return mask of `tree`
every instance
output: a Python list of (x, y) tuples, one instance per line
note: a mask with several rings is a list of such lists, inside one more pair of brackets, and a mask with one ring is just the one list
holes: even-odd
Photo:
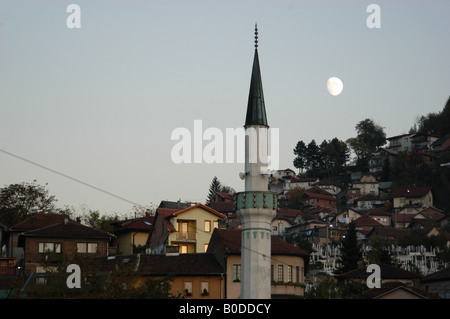
[(317, 174), (319, 171), (321, 167), (321, 155), (319, 146), (316, 143), (314, 139), (307, 145), (306, 152), (306, 165), (308, 169), (308, 175), (312, 176)]
[(294, 167), (299, 168), (301, 174), (303, 171), (306, 167), (306, 152), (307, 148), (304, 142), (303, 141), (299, 141), (293, 151), (296, 156), (294, 159), (293, 163)]
[(347, 141), (347, 143), (357, 156), (357, 166), (364, 168), (368, 166), (368, 161), (372, 153), (376, 151), (379, 147), (383, 146), (386, 142), (386, 135), (383, 128), (379, 125), (375, 123), (372, 119), (366, 119), (359, 122), (355, 127), (357, 133), (357, 137), (349, 138)]
[(214, 198), (217, 193), (222, 191), (222, 186), (220, 182), (216, 176), (215, 175), (210, 185), (209, 191), (206, 202), (205, 206), (211, 206), (211, 204)]
[(371, 249), (369, 252), (367, 257), (369, 264), (383, 264), (392, 265), (393, 263), (393, 258), (389, 251), (384, 247), (383, 242), (378, 238), (376, 238), (371, 241)]
[(357, 241), (356, 228), (354, 222), (348, 223), (347, 231), (345, 237), (341, 241), (341, 255), (339, 259), (341, 266), (337, 272), (340, 273), (344, 273), (354, 269), (357, 269), (359, 261), (362, 259), (362, 253)]
[(450, 134), (450, 126), (447, 124), (450, 123), (450, 97), (449, 97), (442, 111), (435, 113), (429, 113), (425, 116), (421, 116), (416, 119), (416, 121), (410, 131), (415, 133), (420, 132), (441, 136), (445, 136)]
[(302, 188), (297, 186), (290, 190), (289, 193), (288, 208), (295, 209), (302, 209), (304, 205), (303, 201), (302, 200), (304, 193), (305, 190)]
[(349, 158), (349, 149), (346, 143), (342, 141), (335, 137), (329, 141), (324, 140), (321, 144), (320, 149), (322, 165), (322, 169), (327, 171), (332, 176), (337, 174), (344, 169)]
[(0, 223), (7, 227), (10, 227), (30, 216), (40, 213), (58, 213), (60, 212), (56, 205), (57, 199), (52, 195), (50, 196), (48, 191), (44, 186), (38, 185), (35, 180), (33, 183), (12, 184), (0, 190)]
[(95, 211), (89, 210), (89, 213), (85, 216), (83, 218), (85, 223), (89, 226), (99, 231), (113, 233), (115, 229), (113, 225), (113, 223), (117, 223), (120, 219), (118, 215), (109, 216), (105, 215), (101, 216), (99, 211)]

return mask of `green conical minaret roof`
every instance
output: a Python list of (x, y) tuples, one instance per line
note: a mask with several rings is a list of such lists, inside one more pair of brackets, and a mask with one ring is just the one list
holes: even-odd
[(252, 71), (250, 87), (247, 110), (245, 125), (245, 127), (253, 125), (257, 125), (268, 126), (265, 108), (262, 83), (260, 70), (258, 53), (257, 49), (258, 45), (257, 36), (258, 32), (255, 24), (255, 51)]

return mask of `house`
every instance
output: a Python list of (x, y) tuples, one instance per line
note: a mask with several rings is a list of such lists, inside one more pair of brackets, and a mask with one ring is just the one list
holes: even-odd
[(359, 189), (359, 195), (373, 195), (375, 196), (379, 194), (379, 182), (375, 173), (368, 172), (364, 174), (363, 174), (359, 181), (354, 181), (352, 184), (352, 189)]
[[(422, 276), (416, 273), (404, 270), (400, 268), (389, 265), (384, 264), (380, 264), (380, 281), (381, 285), (388, 283), (401, 283), (410, 288), (415, 287), (419, 287), (419, 283)], [(359, 281), (365, 284), (369, 275), (366, 267), (360, 267), (360, 268), (352, 270), (342, 274), (337, 275), (336, 278), (340, 281), (344, 283), (349, 280), (354, 280)]]
[(421, 286), (425, 291), (439, 295), (439, 297), (446, 299), (450, 299), (450, 267), (446, 268), (428, 275), (422, 278), (421, 282)]
[(450, 150), (450, 136), (445, 136), (447, 137), (443, 137), (435, 141), (431, 144), (431, 150), (436, 153), (438, 153)]
[(322, 180), (320, 181), (315, 183), (310, 186), (314, 187), (318, 187), (326, 191), (334, 196), (336, 196), (341, 192), (342, 188), (337, 184), (333, 182), (326, 180)]
[(369, 289), (365, 291), (360, 295), (360, 299), (406, 299), (410, 300), (419, 299), (439, 299), (439, 297), (434, 294), (431, 294), (421, 289), (414, 287), (409, 287), (405, 284), (400, 282), (390, 282), (382, 284), (380, 288), (375, 288)]
[(23, 247), (25, 259), (25, 273), (40, 272), (45, 272), (42, 266), (43, 262), (52, 263), (56, 263), (65, 260), (71, 260), (77, 256), (96, 257), (107, 257), (109, 244), (115, 236), (111, 234), (99, 231), (87, 226), (81, 224), (66, 217), (63, 221), (52, 225), (23, 232), (19, 234), (18, 247)]
[(423, 133), (418, 132), (418, 133), (413, 134), (410, 138), (412, 146), (412, 150), (417, 151), (428, 151), (432, 150), (432, 147), (433, 143), (437, 141), (440, 137), (434, 135)]
[(342, 212), (336, 215), (336, 222), (342, 223), (343, 224), (347, 224), (356, 219), (362, 216), (362, 215), (360, 211), (355, 209), (356, 208), (348, 208), (347, 211)]
[(410, 234), (410, 231), (406, 229), (401, 229), (395, 228), (388, 226), (384, 226), (380, 225), (382, 226), (375, 226), (365, 235), (369, 242), (376, 238), (380, 239), (384, 241), (389, 241), (394, 242), (401, 238)]
[(387, 138), (386, 139), (389, 143), (387, 149), (397, 154), (400, 152), (408, 152), (412, 150), (412, 146), (411, 137), (415, 134), (401, 134), (403, 135), (399, 135)]
[(388, 160), (390, 165), (392, 166), (393, 165), (395, 161), (395, 157), (398, 152), (395, 152), (389, 149), (385, 148), (379, 148), (376, 152), (372, 153), (370, 158), (369, 159), (369, 172), (381, 175), (383, 172), (385, 161)]
[(211, 235), (214, 229), (219, 227), (219, 220), (225, 220), (226, 216), (205, 205), (200, 203), (183, 209), (157, 208), (154, 220), (154, 225), (147, 244), (152, 254), (164, 254), (167, 246), (179, 246), (180, 253), (195, 253), (206, 252)]
[(443, 211), (434, 207), (428, 207), (419, 212), (421, 215), (430, 220), (434, 223), (438, 225), (443, 226), (447, 225), (449, 222), (449, 218), (445, 215)]
[(385, 226), (391, 226), (392, 220), (392, 214), (382, 209), (376, 208), (371, 208), (367, 213), (367, 215), (371, 217), (382, 225)]
[(19, 235), (24, 232), (45, 227), (59, 223), (63, 222), (68, 216), (63, 214), (43, 213), (39, 213), (25, 219), (9, 228), (7, 239), (5, 236), (4, 242), (6, 249), (5, 257), (11, 257), (16, 258), (18, 266), (24, 266), (24, 249), (18, 245), (19, 239)]
[(278, 179), (278, 178), (289, 177), (295, 177), (296, 174), (294, 173), (296, 172), (291, 169), (287, 168), (287, 169), (276, 170), (271, 172), (271, 177)]
[(433, 202), (432, 187), (408, 187), (406, 188), (395, 188), (392, 190), (393, 204), (394, 210), (398, 211), (406, 207), (412, 207), (420, 209), (424, 209), (433, 206)]
[(225, 193), (221, 192), (217, 192), (219, 193), (216, 193), (213, 199), (212, 199), (210, 207), (216, 211), (226, 216), (227, 216), (227, 222), (231, 221), (231, 219), (235, 217), (236, 210), (235, 208), (234, 199), (234, 195), (232, 194)]
[(384, 206), (388, 201), (388, 199), (375, 195), (371, 194), (367, 194), (367, 195), (362, 196), (354, 200), (354, 206), (358, 208), (359, 209), (370, 209), (378, 207), (384, 207)]
[(271, 225), (272, 231), (273, 236), (279, 235), (284, 235), (286, 229), (302, 221), (304, 217), (304, 215), (301, 210), (292, 209), (284, 208), (279, 208), (275, 217), (272, 221)]
[(367, 214), (365, 214), (360, 217), (354, 220), (353, 221), (353, 222), (355, 225), (356, 230), (369, 231), (374, 227), (377, 226), (382, 226), (380, 223)]
[(290, 183), (290, 189), (297, 188), (297, 187), (302, 188), (306, 190), (312, 187), (312, 185), (319, 182), (321, 180), (318, 178), (291, 178)]
[(404, 228), (402, 229), (408, 228), (409, 225), (413, 219), (419, 212), (419, 210), (415, 208), (411, 207), (407, 207), (407, 208), (402, 209), (399, 211), (394, 213), (393, 218), (393, 223), (395, 228)]
[(153, 227), (154, 216), (150, 215), (146, 215), (145, 217), (132, 219), (121, 221), (114, 223), (114, 225), (117, 229), (113, 232), (116, 236), (116, 246), (117, 254), (129, 255), (136, 253), (136, 249), (140, 247), (145, 247), (147, 243), (149, 235)]
[(310, 206), (313, 207), (323, 207), (332, 209), (336, 210), (337, 208), (336, 198), (333, 195), (326, 191), (318, 187), (313, 187), (305, 191), (303, 197), (305, 201), (305, 204)]
[(167, 276), (172, 276), (171, 287), (170, 293), (175, 297), (181, 297), (187, 299), (225, 299), (225, 270), (215, 255), (208, 253), (199, 253), (189, 254), (190, 253), (170, 256), (162, 255), (140, 255), (140, 258), (137, 270), (141, 277), (141, 285), (148, 279), (161, 279)]
[[(304, 296), (304, 281), (306, 269), (308, 265), (309, 257), (308, 253), (286, 242), (275, 236), (271, 238), (271, 257), (272, 261), (271, 272), (272, 283), (271, 286), (271, 292), (272, 298), (300, 297)], [(208, 248), (208, 252), (214, 253), (226, 270), (226, 299), (235, 299), (240, 298), (241, 288), (240, 280), (241, 276), (241, 230), (215, 229)]]

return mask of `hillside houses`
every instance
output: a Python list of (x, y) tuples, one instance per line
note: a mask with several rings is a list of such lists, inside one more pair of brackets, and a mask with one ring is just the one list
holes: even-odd
[[(113, 232), (109, 233), (98, 231), (64, 215), (54, 214), (37, 214), (9, 228), (0, 227), (3, 251), (0, 261), (0, 287), (11, 285), (11, 278), (20, 274), (29, 277), (28, 285), (43, 283), (48, 265), (56, 265), (70, 256), (102, 260), (100, 273), (112, 273), (118, 269), (128, 268), (138, 276), (137, 285), (143, 285), (147, 279), (158, 280), (172, 276), (170, 292), (172, 297), (190, 299), (232, 299), (240, 297), (240, 222), (236, 215), (234, 195), (220, 192), (212, 199), (210, 207), (199, 203), (162, 201), (153, 214), (115, 222)], [(311, 284), (307, 279), (308, 272), (312, 269), (332, 275), (339, 265), (340, 243), (346, 234), (349, 222), (355, 223), (359, 243), (366, 259), (373, 240), (382, 240), (396, 257), (400, 268), (407, 270), (419, 269), (423, 275), (430, 275), (448, 264), (437, 262), (439, 249), (426, 247), (414, 247), (406, 248), (397, 244), (416, 234), (429, 238), (439, 236), (447, 238), (447, 247), (450, 242), (450, 234), (445, 231), (449, 222), (448, 213), (434, 206), (433, 189), (429, 187), (392, 188), (379, 180), (378, 175), (372, 172), (354, 174), (347, 185), (316, 178), (302, 178), (287, 169), (278, 172), (277, 178), (271, 180), (270, 185), (280, 187), (278, 194), (280, 204), (271, 226), (272, 234), (272, 298), (304, 297)], [(385, 296), (405, 295), (414, 296), (417, 291), (409, 286), (392, 287), (387, 283)], [(289, 200), (293, 192), (301, 186), (300, 206), (293, 208)], [(312, 252), (308, 253), (299, 246), (303, 241), (312, 247)], [(369, 290), (365, 296), (371, 297)]]

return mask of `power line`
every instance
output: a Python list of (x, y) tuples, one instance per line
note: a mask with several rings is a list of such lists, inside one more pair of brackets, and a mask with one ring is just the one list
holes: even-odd
[(15, 158), (19, 159), (28, 163), (34, 165), (43, 169), (71, 180), (101, 192), (121, 200), (134, 205), (139, 206), (143, 206), (139, 204), (112, 193), (108, 191), (102, 189), (73, 177), (69, 176), (65, 174), (52, 169), (22, 157), (4, 150), (0, 148), (0, 152), (2, 152)]

